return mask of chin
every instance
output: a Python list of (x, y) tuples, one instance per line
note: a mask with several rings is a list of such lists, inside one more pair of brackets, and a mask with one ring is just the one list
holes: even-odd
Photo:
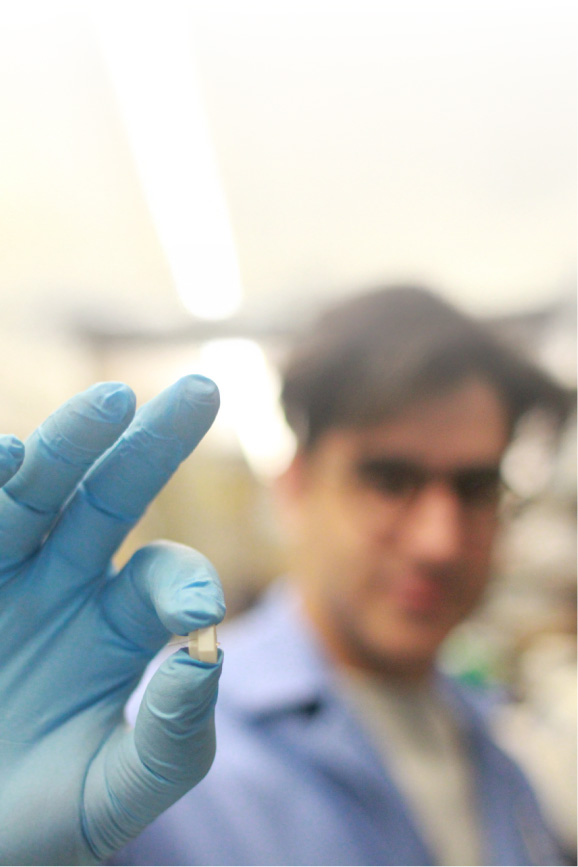
[(438, 628), (426, 631), (422, 628), (396, 633), (392, 631), (387, 635), (386, 640), (367, 641), (367, 636), (362, 637), (363, 655), (370, 663), (372, 668), (378, 670), (395, 670), (400, 672), (429, 671), (433, 669), (439, 649), (449, 632), (449, 628)]

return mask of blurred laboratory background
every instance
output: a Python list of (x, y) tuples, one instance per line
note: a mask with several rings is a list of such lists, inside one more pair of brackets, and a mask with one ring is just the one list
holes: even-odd
[[(121, 559), (150, 538), (167, 537), (198, 547), (214, 561), (225, 585), (232, 615), (247, 605), (284, 566), (283, 546), (276, 526), (269, 483), (291, 455), (292, 442), (277, 406), (278, 369), (291, 339), (328, 301), (384, 283), (424, 283), (481, 317), (572, 389), (576, 383), (576, 5), (572, 2), (342, 0), (298, 2), (125, 2), (4, 1), (0, 3), (0, 429), (25, 437), (54, 406), (98, 379), (124, 380), (133, 387), (141, 403), (185, 372), (202, 372), (218, 380), (223, 408), (212, 432), (155, 503), (123, 549)], [(575, 418), (560, 427), (546, 416), (526, 419), (506, 459), (505, 474), (517, 496), (497, 552), (494, 585), (484, 608), (447, 643), (446, 666), (472, 683), (499, 683), (513, 699), (496, 723), (506, 743), (542, 745), (550, 763), (575, 761), (576, 685), (576, 495)], [(561, 772), (546, 799), (575, 799), (575, 782)], [(550, 747), (553, 731), (566, 752)]]

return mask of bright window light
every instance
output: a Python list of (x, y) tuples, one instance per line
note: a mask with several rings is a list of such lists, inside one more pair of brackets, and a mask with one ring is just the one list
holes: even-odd
[(90, 3), (91, 16), (115, 92), (144, 193), (180, 298), (190, 312), (204, 319), (223, 319), (239, 310), (242, 299), (241, 279), (229, 216), (192, 60), (190, 4), (177, 0), (165, 3), (107, 2)]
[(219, 386), (221, 397), (220, 423), (234, 430), (239, 443), (248, 463), (258, 476), (265, 479), (275, 476), (285, 468), (293, 452), (294, 439), (284, 420), (278, 401), (279, 381), (276, 372), (268, 362), (262, 349), (256, 342), (243, 338), (211, 340), (202, 346), (200, 354), (200, 372), (212, 378)]

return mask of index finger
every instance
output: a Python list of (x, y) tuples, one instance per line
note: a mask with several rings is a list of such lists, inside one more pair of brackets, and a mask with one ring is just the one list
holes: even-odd
[(82, 565), (90, 562), (90, 571), (94, 575), (104, 568), (126, 535), (142, 515), (151, 501), (166, 483), (182, 461), (190, 454), (212, 424), (219, 407), (219, 393), (215, 384), (204, 376), (192, 375), (183, 378), (142, 407), (121, 439), (100, 460), (88, 474), (71, 501), (54, 531), (50, 543), (65, 552), (68, 561)]

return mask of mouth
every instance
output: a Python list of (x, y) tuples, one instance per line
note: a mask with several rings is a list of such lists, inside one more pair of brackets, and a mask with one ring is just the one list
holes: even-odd
[(446, 585), (438, 578), (414, 574), (397, 577), (391, 586), (391, 592), (399, 608), (408, 614), (416, 616), (429, 616), (438, 615), (446, 606), (448, 601)]

